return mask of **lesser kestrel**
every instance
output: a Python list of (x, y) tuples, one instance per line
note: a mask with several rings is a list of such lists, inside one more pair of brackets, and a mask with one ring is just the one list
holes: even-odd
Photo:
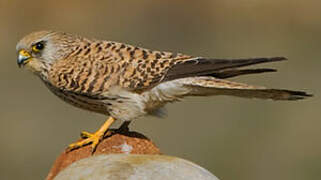
[(237, 59), (217, 59), (191, 56), (178, 53), (155, 51), (116, 42), (86, 38), (62, 32), (48, 31), (42, 31), (29, 34), (20, 40), (16, 47), (18, 54), (18, 66), (27, 68), (40, 78), (51, 91), (63, 100), (77, 107), (110, 116), (99, 130), (93, 134), (86, 132), (82, 132), (83, 140), (69, 145), (70, 150), (91, 143), (93, 151), (112, 123), (117, 119), (127, 123), (145, 115), (158, 115), (160, 110), (166, 103), (176, 101), (187, 96), (229, 95), (241, 97), (280, 100), (299, 100), (311, 95), (304, 92), (279, 89), (271, 89), (259, 86), (255, 86), (224, 80), (224, 79), (240, 75), (276, 71), (272, 69), (261, 68), (257, 69), (238, 69), (242, 67), (260, 63), (286, 60), (284, 57)]

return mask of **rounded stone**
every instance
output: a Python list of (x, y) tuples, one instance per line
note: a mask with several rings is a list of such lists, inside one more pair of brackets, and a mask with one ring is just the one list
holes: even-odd
[(118, 132), (109, 136), (104, 138), (98, 146), (95, 152), (92, 154), (92, 149), (90, 145), (79, 148), (69, 152), (65, 151), (59, 155), (47, 176), (46, 180), (51, 180), (61, 171), (70, 165), (79, 160), (90, 157), (103, 154), (114, 154), (118, 153), (123, 154), (150, 154), (148, 155), (160, 154), (160, 150), (156, 147), (154, 143), (142, 134), (136, 132), (128, 131), (123, 132)]
[(149, 179), (158, 180), (187, 180), (185, 179), (194, 180), (219, 180), (215, 176), (205, 169), (189, 161), (175, 157), (163, 155), (116, 154), (115, 154), (106, 154), (102, 155), (98, 155), (83, 159), (73, 163), (58, 174), (53, 180), (104, 180), (151, 180)]

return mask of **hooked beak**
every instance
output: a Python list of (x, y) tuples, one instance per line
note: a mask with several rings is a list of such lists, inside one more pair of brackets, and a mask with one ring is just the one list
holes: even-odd
[(20, 69), (20, 67), (26, 65), (24, 64), (28, 63), (31, 58), (31, 56), (26, 50), (22, 49), (21, 51), (20, 49), (18, 56), (17, 63), (19, 67)]

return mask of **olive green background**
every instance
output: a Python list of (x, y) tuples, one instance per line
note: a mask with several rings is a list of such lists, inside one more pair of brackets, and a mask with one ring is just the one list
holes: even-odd
[(268, 56), (287, 56), (289, 61), (258, 66), (278, 68), (280, 72), (239, 77), (232, 80), (271, 87), (304, 90), (316, 95), (312, 98), (296, 102), (281, 102), (224, 97), (187, 98), (183, 102), (167, 105), (168, 115), (165, 119), (146, 117), (138, 120), (131, 124), (132, 129), (143, 133), (149, 137), (159, 146), (163, 153), (180, 157), (193, 161), (209, 170), (222, 180), (260, 180), (281, 179), (286, 180), (321, 179), (321, 101), (320, 97), (321, 83), (321, 1), (313, 0), (298, 1), (292, 0), (233, 0), (200, 0), (196, 1), (180, 0), (134, 0), (80, 1), (36, 1), (0, 0), (0, 52), (1, 56), (0, 75), (0, 179), (22, 179), (27, 180), (44, 179), (57, 155), (70, 143), (77, 139), (81, 130), (95, 131), (103, 122), (106, 117), (72, 107), (51, 94), (37, 77), (26, 71), (17, 67), (15, 47), (18, 40), (32, 31), (50, 29), (75, 33), (85, 36), (124, 42), (153, 49), (175, 51), (197, 56), (224, 58), (238, 58)]

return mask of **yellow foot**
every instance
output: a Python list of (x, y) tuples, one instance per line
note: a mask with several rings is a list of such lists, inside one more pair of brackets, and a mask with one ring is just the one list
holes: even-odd
[(79, 148), (89, 144), (91, 144), (92, 150), (92, 152), (94, 152), (96, 148), (99, 143), (103, 138), (104, 137), (104, 133), (102, 132), (97, 131), (97, 132), (93, 134), (86, 132), (82, 132), (81, 135), (82, 138), (86, 138), (78, 142), (73, 143), (68, 146), (68, 148), (71, 152), (71, 150)]
[(97, 147), (97, 146), (99, 143), (107, 133), (111, 133), (112, 132), (108, 130), (109, 126), (113, 123), (115, 119), (111, 117), (110, 117), (98, 131), (92, 134), (92, 133), (87, 132), (83, 131), (81, 134), (81, 136), (83, 139), (77, 142), (73, 143), (68, 146), (67, 151), (71, 151), (78, 148), (82, 147), (86, 145), (91, 144), (93, 154)]

